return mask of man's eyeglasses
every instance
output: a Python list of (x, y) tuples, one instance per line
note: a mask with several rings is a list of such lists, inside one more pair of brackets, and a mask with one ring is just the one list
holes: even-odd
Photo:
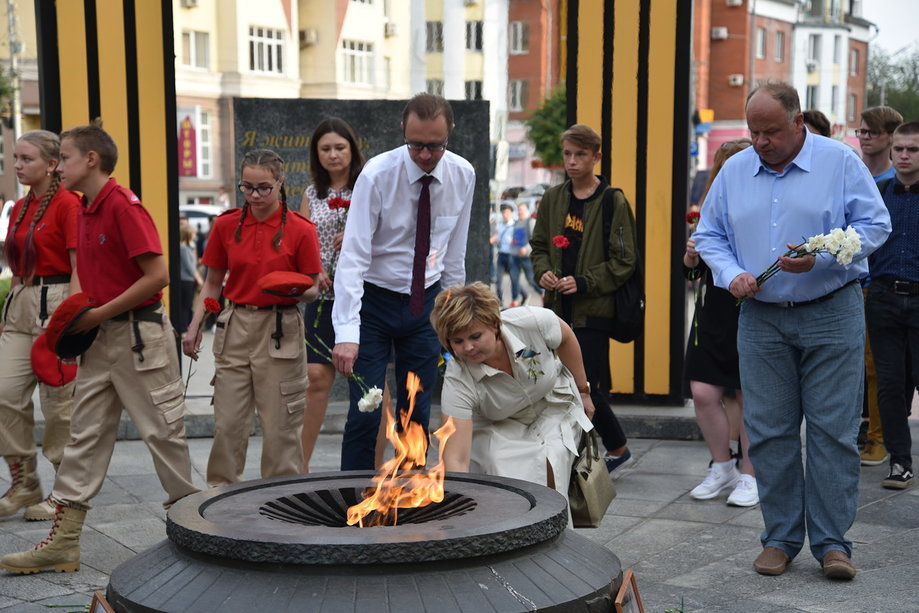
[(445, 151), (448, 142), (440, 143), (426, 143), (405, 141), (405, 145), (412, 151), (419, 152), (425, 149), (432, 153), (439, 153)]
[(854, 132), (856, 137), (869, 139), (879, 136), (882, 132), (866, 129), (855, 129)]
[(273, 190), (280, 182), (280, 179), (271, 185), (261, 185), (255, 186), (244, 183), (239, 183), (238, 188), (241, 192), (247, 195), (251, 195), (253, 192), (257, 192), (260, 196), (265, 197), (269, 196)]

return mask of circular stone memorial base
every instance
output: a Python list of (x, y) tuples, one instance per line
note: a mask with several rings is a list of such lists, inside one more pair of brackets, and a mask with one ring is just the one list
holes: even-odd
[(551, 489), (518, 480), (465, 474), (447, 474), (444, 501), (419, 509), (400, 511), (400, 525), (363, 528), (345, 525), (344, 513), (372, 483), (372, 473), (342, 472), (258, 480), (209, 490), (181, 499), (167, 514), (167, 540), (119, 566), (112, 573), (106, 596), (117, 612), (278, 612), (287, 611), (372, 612), (457, 611), (483, 612), (546, 611), (613, 611), (612, 599), (621, 581), (620, 561), (612, 552), (567, 529), (566, 499)]

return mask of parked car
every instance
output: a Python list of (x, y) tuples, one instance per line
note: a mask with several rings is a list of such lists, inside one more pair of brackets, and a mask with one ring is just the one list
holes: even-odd
[(188, 217), (189, 223), (195, 227), (199, 235), (203, 235), (207, 233), (210, 227), (210, 217), (219, 215), (225, 211), (224, 208), (214, 205), (180, 205), (180, 213), (184, 214)]

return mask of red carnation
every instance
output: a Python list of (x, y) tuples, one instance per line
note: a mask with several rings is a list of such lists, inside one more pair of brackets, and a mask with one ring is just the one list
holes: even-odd
[(557, 235), (552, 238), (553, 243), (557, 248), (564, 249), (570, 246), (570, 242), (569, 242), (568, 238), (563, 235)]
[(686, 222), (691, 225), (694, 225), (698, 223), (700, 219), (700, 211), (691, 211), (686, 214)]
[(351, 201), (337, 196), (330, 199), (328, 203), (329, 209), (333, 210), (341, 208), (345, 209), (349, 209)]
[(222, 309), (219, 303), (216, 299), (209, 297), (204, 299), (203, 305), (206, 311), (213, 313), (219, 313)]

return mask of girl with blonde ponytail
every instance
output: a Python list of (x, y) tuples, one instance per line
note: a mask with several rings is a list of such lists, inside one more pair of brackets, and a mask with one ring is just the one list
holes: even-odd
[[(3, 311), (0, 338), (0, 453), (8, 464), (11, 475), (11, 486), (0, 500), (0, 518), (10, 517), (24, 507), (27, 520), (51, 520), (54, 516), (54, 506), (42, 496), (40, 483), (36, 472), (37, 452), (33, 433), (34, 423), (32, 397), (35, 386), (39, 384), (41, 407), (45, 420), (42, 452), (57, 471), (68, 438), (74, 382), (58, 385), (38, 381), (33, 368), (31, 354), (33, 343), (43, 331), (58, 304), (79, 288), (76, 272), (77, 215), (79, 200), (76, 194), (61, 188), (57, 168), (60, 158), (60, 138), (55, 134), (41, 129), (24, 133), (17, 141), (14, 152), (15, 168), (19, 182), (29, 187), (28, 194), (16, 203), (11, 216), (12, 222), (5, 243), (5, 258), (13, 273), (12, 286)], [(54, 384), (63, 383), (63, 376)]]
[(257, 281), (269, 273), (283, 271), (309, 275), (314, 281), (322, 270), (315, 224), (287, 207), (283, 160), (273, 150), (259, 149), (245, 153), (241, 165), (239, 189), (245, 195), (245, 206), (224, 212), (214, 222), (201, 263), (209, 268), (193, 317), (183, 340), (183, 353), (196, 360), (201, 346), (201, 325), (206, 305), (215, 305), (227, 271), (231, 271), (223, 291), (229, 302), (217, 318), (212, 346), (215, 358), (214, 399), (215, 434), (207, 468), (207, 483), (213, 486), (241, 481), (253, 416), (257, 411), (263, 430), (261, 473), (263, 477), (297, 474), (302, 470), (302, 451), (300, 435), (306, 403), (307, 376), (303, 318), (298, 303), (314, 301), (318, 295), (317, 284), (299, 296), (276, 295), (260, 291)]

